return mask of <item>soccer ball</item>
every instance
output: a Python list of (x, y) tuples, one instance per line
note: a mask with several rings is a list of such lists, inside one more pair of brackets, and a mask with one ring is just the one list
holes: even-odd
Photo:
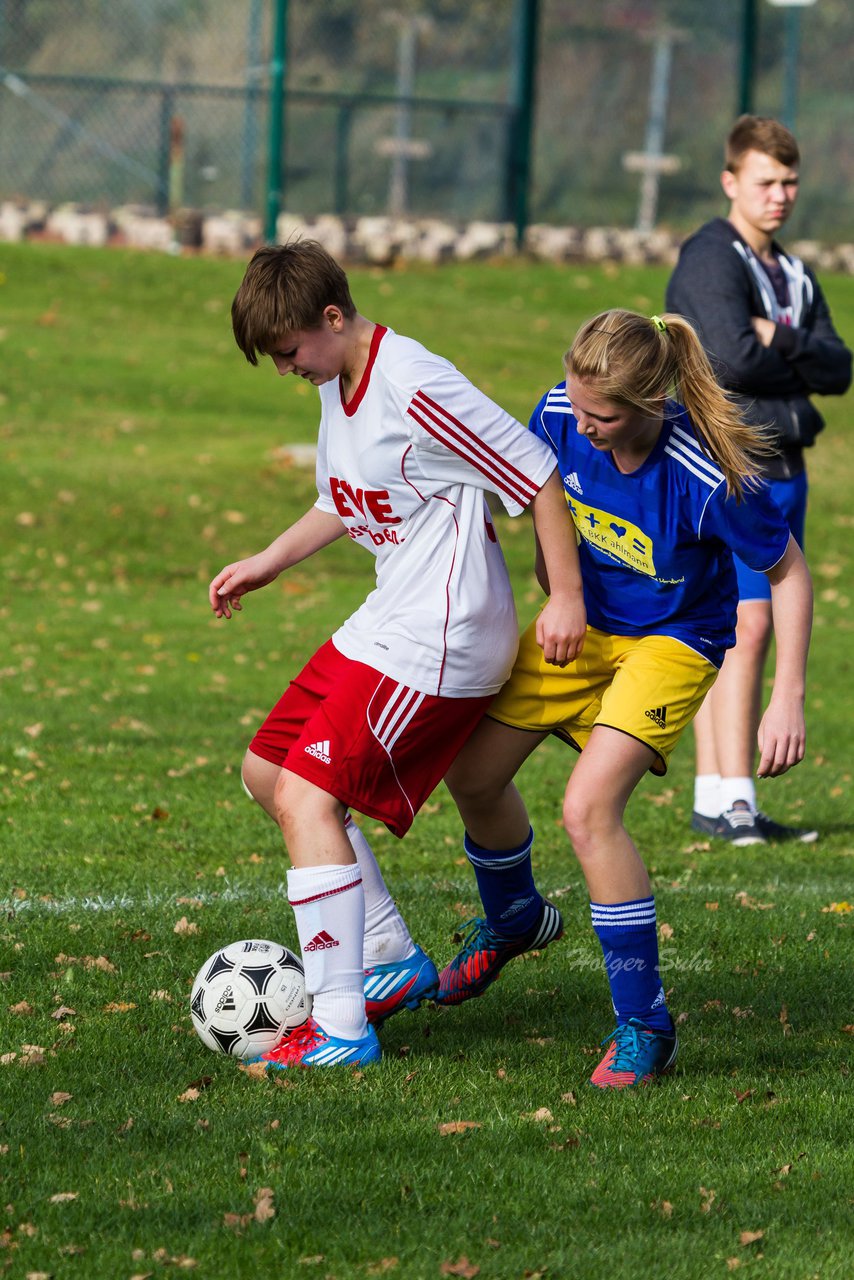
[(193, 1025), (201, 1040), (212, 1050), (243, 1059), (255, 1057), (270, 1050), (286, 1032), (303, 1023), (310, 1014), (311, 997), (306, 993), (302, 960), (286, 947), (268, 940), (242, 940), (214, 952), (199, 970), (191, 990), (190, 1005)]

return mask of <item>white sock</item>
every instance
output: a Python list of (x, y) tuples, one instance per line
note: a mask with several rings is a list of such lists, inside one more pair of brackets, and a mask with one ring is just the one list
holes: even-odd
[(370, 845), (360, 829), (348, 814), (345, 829), (361, 870), (365, 909), (364, 962), (366, 968), (377, 963), (401, 961), (410, 957), (416, 951), (408, 928), (385, 883)]
[(360, 867), (356, 865), (328, 865), (289, 869), (287, 873), (288, 897), (294, 912), (305, 971), (306, 987), (313, 997), (312, 1015), (325, 1032), (344, 1039), (358, 1040), (367, 1034), (364, 988), (363, 938), (364, 930), (364, 900)]
[(705, 775), (696, 775), (694, 781), (694, 811), (703, 816), (711, 818), (718, 818), (723, 811), (720, 794), (721, 779), (720, 774), (707, 774)]
[(721, 777), (721, 801), (722, 805), (721, 812), (725, 812), (732, 808), (734, 803), (739, 800), (747, 802), (753, 812), (756, 812), (756, 797), (755, 784), (752, 777)]

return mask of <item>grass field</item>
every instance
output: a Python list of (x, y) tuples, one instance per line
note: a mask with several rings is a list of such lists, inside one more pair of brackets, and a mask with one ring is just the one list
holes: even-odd
[[(829, 425), (813, 455), (808, 544), (818, 600), (808, 696), (809, 757), (795, 773), (759, 786), (762, 805), (777, 817), (821, 827), (818, 846), (726, 850), (691, 836), (691, 742), (683, 743), (668, 777), (641, 786), (628, 818), (654, 877), (667, 988), (683, 1041), (679, 1072), (660, 1088), (606, 1097), (585, 1087), (601, 1037), (610, 1030), (608, 995), (581, 877), (557, 820), (569, 753), (549, 744), (526, 766), (521, 783), (538, 830), (538, 879), (566, 914), (564, 942), (508, 970), (497, 987), (471, 1006), (400, 1015), (383, 1032), (385, 1059), (377, 1068), (258, 1081), (206, 1050), (191, 1030), (186, 998), (197, 967), (221, 943), (264, 935), (295, 945), (279, 834), (241, 794), (238, 763), (254, 726), (300, 661), (366, 593), (373, 563), (340, 542), (254, 598), (232, 624), (217, 623), (207, 610), (206, 584), (223, 563), (261, 547), (313, 501), (313, 474), (281, 460), (280, 445), (313, 440), (317, 397), (307, 385), (248, 368), (230, 338), (228, 307), (242, 263), (0, 245), (0, 439), (2, 443), (0, 777), (3, 883), (0, 887), (0, 1271), (15, 1277), (143, 1278), (184, 1272), (203, 1277), (482, 1277), (486, 1280), (746, 1276), (833, 1280), (851, 1275), (852, 834), (852, 609), (850, 400), (824, 402)], [(560, 375), (561, 357), (579, 322), (605, 305), (660, 310), (666, 272), (658, 269), (569, 268), (519, 264), (352, 272), (359, 309), (445, 354), (520, 418)], [(366, 827), (416, 937), (444, 964), (456, 923), (476, 905), (451, 800), (440, 789), (402, 844), (371, 822)], [(535, 609), (529, 524), (498, 520), (523, 618)], [(854, 339), (854, 279), (825, 281), (840, 331)]]

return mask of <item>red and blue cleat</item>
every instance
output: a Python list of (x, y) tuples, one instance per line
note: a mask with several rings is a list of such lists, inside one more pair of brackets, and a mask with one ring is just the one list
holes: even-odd
[(416, 1010), (423, 1002), (435, 999), (438, 991), (438, 975), (434, 963), (420, 947), (416, 946), (413, 955), (401, 961), (376, 964), (366, 969), (364, 981), (367, 1021), (378, 1029), (390, 1017), (404, 1009)]
[(513, 958), (523, 953), (538, 950), (561, 937), (563, 932), (562, 918), (557, 908), (545, 899), (542, 913), (536, 925), (522, 936), (506, 937), (492, 929), (483, 918), (475, 918), (460, 926), (458, 935), (464, 946), (440, 974), (437, 1004), (457, 1004), (480, 995), (497, 979), (504, 966)]
[(590, 1078), (590, 1084), (599, 1089), (625, 1089), (647, 1084), (672, 1070), (677, 1056), (678, 1042), (675, 1032), (668, 1035), (633, 1018), (619, 1026), (600, 1043), (608, 1045), (608, 1049)]
[(280, 1069), (339, 1066), (363, 1066), (380, 1061), (381, 1048), (374, 1029), (369, 1026), (366, 1035), (358, 1040), (346, 1040), (328, 1033), (310, 1016), (304, 1023), (290, 1031), (273, 1049), (252, 1061), (262, 1063), (268, 1068)]

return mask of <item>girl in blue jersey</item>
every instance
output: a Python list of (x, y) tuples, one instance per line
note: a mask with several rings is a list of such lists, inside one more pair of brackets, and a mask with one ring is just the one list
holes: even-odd
[[(481, 994), (512, 957), (547, 944), (562, 934), (561, 914), (535, 888), (531, 865), (532, 834), (525, 806), (512, 780), (521, 764), (548, 735), (557, 735), (581, 753), (565, 789), (563, 820), (588, 884), (593, 926), (602, 945), (617, 1024), (590, 1082), (600, 1088), (622, 1088), (647, 1082), (673, 1067), (678, 1044), (659, 975), (655, 906), (647, 870), (623, 822), (627, 800), (646, 771), (664, 775), (670, 754), (715, 679), (726, 649), (734, 644), (737, 597), (733, 553), (770, 580), (777, 644), (774, 690), (759, 729), (760, 776), (778, 776), (803, 759), (805, 670), (813, 601), (809, 572), (784, 518), (755, 477), (766, 447), (719, 386), (692, 327), (676, 314), (650, 318), (614, 309), (583, 325), (565, 359), (566, 379), (541, 398), (529, 425), (555, 451), (578, 541), (588, 625), (582, 654), (562, 667), (545, 662), (532, 625), (523, 636), (513, 673), (446, 777), (466, 827), (465, 849), (476, 875), (486, 914), (465, 926), (464, 947), (440, 976), (439, 1001), (450, 1005)], [(538, 577), (549, 588), (538, 554)]]

